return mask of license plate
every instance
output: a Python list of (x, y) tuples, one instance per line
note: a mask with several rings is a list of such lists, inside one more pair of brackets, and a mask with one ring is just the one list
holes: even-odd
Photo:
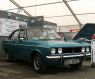
[(66, 65), (71, 64), (75, 64), (79, 63), (79, 59), (67, 59), (69, 60), (65, 60), (64, 63)]

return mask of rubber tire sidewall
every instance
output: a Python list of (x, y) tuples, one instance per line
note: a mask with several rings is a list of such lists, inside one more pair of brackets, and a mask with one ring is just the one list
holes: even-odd
[[(45, 73), (47, 68), (47, 67), (41, 55), (39, 54), (35, 54), (35, 56), (33, 58), (33, 66), (34, 70), (38, 73)], [(41, 61), (41, 65), (39, 69), (40, 70), (36, 70), (36, 68), (34, 66), (34, 60), (37, 55), (39, 57)]]

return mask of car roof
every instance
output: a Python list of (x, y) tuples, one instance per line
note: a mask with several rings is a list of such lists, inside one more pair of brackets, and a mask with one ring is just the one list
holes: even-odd
[(28, 27), (24, 28), (20, 28), (13, 31), (19, 30), (30, 29), (50, 29), (50, 28), (38, 27)]

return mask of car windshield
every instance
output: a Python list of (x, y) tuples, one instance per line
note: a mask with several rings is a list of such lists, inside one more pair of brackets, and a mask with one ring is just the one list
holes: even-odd
[(41, 28), (32, 28), (30, 29), (31, 28), (27, 29), (27, 35), (28, 39), (36, 39), (36, 40), (40, 39), (44, 39), (55, 40), (59, 40), (57, 39), (61, 40), (60, 36), (53, 30), (44, 28), (43, 29)]

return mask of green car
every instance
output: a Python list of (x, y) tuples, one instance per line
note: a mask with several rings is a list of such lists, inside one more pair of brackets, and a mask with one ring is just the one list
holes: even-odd
[(84, 57), (92, 55), (90, 53), (90, 44), (82, 42), (66, 41), (65, 40), (60, 38), (60, 36), (58, 36), (58, 35), (54, 30), (46, 28), (34, 27), (30, 27), (32, 28), (28, 28), (18, 29), (12, 32), (8, 38), (8, 39), (3, 41), (2, 43), (3, 49), (4, 49), (9, 60), (13, 61), (15, 59), (21, 59), (31, 62), (33, 65), (34, 70), (37, 72), (42, 73), (46, 71), (48, 65), (49, 66), (54, 65), (52, 66), (58, 65), (63, 66), (61, 65), (65, 66), (63, 65), (68, 65), (72, 68), (76, 68), (77, 69), (81, 67), (79, 66), (81, 66), (84, 59)]

